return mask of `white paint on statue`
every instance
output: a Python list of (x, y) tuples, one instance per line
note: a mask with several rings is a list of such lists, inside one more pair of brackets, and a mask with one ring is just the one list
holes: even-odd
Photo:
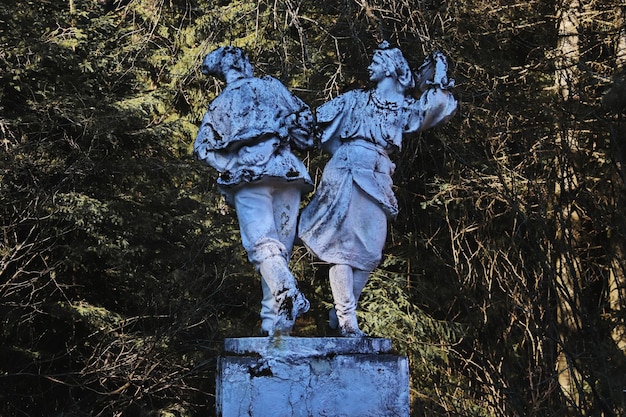
[(226, 82), (225, 88), (208, 106), (194, 144), (194, 153), (196, 157), (219, 172), (218, 186), (229, 204), (235, 207), (240, 227), (242, 242), (250, 260), (262, 276), (263, 299), (261, 308), (262, 330), (267, 334), (289, 334), (297, 317), (309, 310), (309, 302), (299, 290), (296, 281), (288, 267), (295, 236), (301, 193), (312, 190), (312, 182), (303, 163), (293, 154), (291, 148), (306, 149), (313, 146), (313, 116), (309, 106), (292, 94), (277, 80), (268, 76), (259, 79), (253, 76), (253, 69), (246, 55), (240, 48), (222, 47), (207, 55), (202, 66), (202, 73), (215, 76)]
[(321, 147), (332, 155), (324, 170), (321, 181), (311, 201), (303, 211), (299, 224), (299, 236), (308, 249), (322, 260), (331, 264), (329, 276), (336, 311), (331, 311), (331, 325), (334, 320), (345, 337), (362, 337), (363, 333), (359, 328), (356, 315), (357, 302), (371, 272), (379, 264), (386, 238), (387, 222), (398, 214), (398, 205), (392, 189), (392, 177), (395, 166), (389, 156), (401, 150), (403, 136), (441, 125), (456, 112), (457, 102), (448, 89), (455, 82), (448, 79), (446, 57), (439, 53), (434, 54), (419, 69), (418, 87), (425, 89), (418, 100), (408, 94), (415, 86), (414, 76), (401, 51), (384, 42), (376, 51), (368, 68), (370, 80), (377, 85), (371, 90), (354, 90), (341, 95), (318, 108), (316, 114)]

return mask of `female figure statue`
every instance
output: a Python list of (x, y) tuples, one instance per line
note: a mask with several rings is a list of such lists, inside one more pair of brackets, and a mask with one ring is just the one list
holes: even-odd
[(316, 113), (321, 148), (333, 155), (324, 169), (321, 181), (312, 200), (302, 212), (299, 224), (299, 236), (307, 248), (320, 259), (331, 264), (329, 276), (335, 307), (330, 313), (331, 325), (339, 326), (342, 336), (353, 337), (364, 336), (357, 323), (356, 310), (358, 300), (371, 272), (380, 262), (386, 238), (388, 220), (395, 218), (398, 212), (397, 201), (392, 190), (392, 176), (395, 166), (389, 156), (401, 150), (403, 135), (431, 128), (446, 121), (456, 110), (457, 102), (448, 90), (454, 82), (447, 79), (445, 57), (437, 53), (419, 69), (425, 77), (418, 80), (425, 90), (418, 100), (408, 94), (415, 86), (415, 81), (408, 63), (399, 49), (390, 47), (386, 41), (378, 47), (368, 68), (370, 80), (376, 85), (373, 89), (349, 91), (320, 106)]

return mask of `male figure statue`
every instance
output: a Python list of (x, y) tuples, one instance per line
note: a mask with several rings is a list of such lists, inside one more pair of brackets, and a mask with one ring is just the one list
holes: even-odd
[(309, 310), (309, 302), (299, 290), (295, 279), (288, 267), (296, 231), (298, 211), (302, 193), (312, 190), (312, 183), (304, 165), (291, 151), (292, 146), (302, 150), (313, 146), (313, 116), (309, 106), (293, 95), (276, 79), (268, 76), (259, 78), (253, 76), (253, 69), (244, 51), (235, 47), (221, 47), (208, 54), (202, 63), (202, 73), (220, 78), (226, 83), (224, 90), (210, 103), (202, 121), (194, 146), (194, 153), (197, 158), (219, 172), (218, 186), (229, 204), (235, 208), (239, 223), (242, 242), (250, 261), (261, 274), (263, 297), (261, 309), (262, 331), (266, 335), (289, 334), (297, 317)]

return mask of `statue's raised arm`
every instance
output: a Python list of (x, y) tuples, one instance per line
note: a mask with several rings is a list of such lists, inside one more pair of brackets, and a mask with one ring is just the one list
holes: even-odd
[[(357, 323), (356, 310), (358, 299), (371, 271), (379, 264), (386, 238), (387, 222), (398, 214), (398, 206), (392, 187), (392, 177), (395, 166), (389, 155), (401, 150), (403, 137), (408, 133), (417, 132), (439, 125), (449, 119), (457, 109), (457, 102), (450, 90), (454, 82), (448, 78), (445, 55), (437, 53), (428, 58), (417, 73), (417, 80), (401, 51), (384, 41), (375, 52), (368, 68), (369, 78), (375, 85), (372, 89), (349, 91), (317, 108), (317, 130), (322, 149), (332, 154), (313, 198), (301, 214), (299, 236), (308, 249), (322, 260), (331, 264), (329, 275), (335, 307), (330, 314), (331, 327), (338, 326), (343, 336), (358, 337), (363, 335)], [(417, 82), (422, 93), (418, 100), (411, 95)]]
[(424, 130), (429, 129), (446, 122), (456, 111), (458, 103), (450, 91), (455, 86), (455, 80), (448, 77), (448, 68), (447, 59), (445, 55), (438, 50), (427, 57), (424, 62), (414, 74), (417, 86), (422, 93), (419, 100), (419, 106), (424, 113), (422, 120), (417, 121), (413, 126), (417, 126), (417, 130)]

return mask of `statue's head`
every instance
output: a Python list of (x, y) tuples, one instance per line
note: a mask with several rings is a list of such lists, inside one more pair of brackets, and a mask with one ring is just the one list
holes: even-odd
[(204, 74), (213, 76), (224, 79), (227, 72), (232, 71), (236, 71), (246, 78), (253, 76), (253, 68), (246, 53), (241, 48), (229, 46), (225, 46), (217, 49), (208, 54), (204, 59), (201, 70)]
[(411, 69), (407, 61), (399, 49), (391, 47), (387, 41), (383, 41), (374, 52), (375, 56), (379, 57), (389, 71), (391, 75), (398, 83), (404, 91), (414, 88), (415, 83)]

